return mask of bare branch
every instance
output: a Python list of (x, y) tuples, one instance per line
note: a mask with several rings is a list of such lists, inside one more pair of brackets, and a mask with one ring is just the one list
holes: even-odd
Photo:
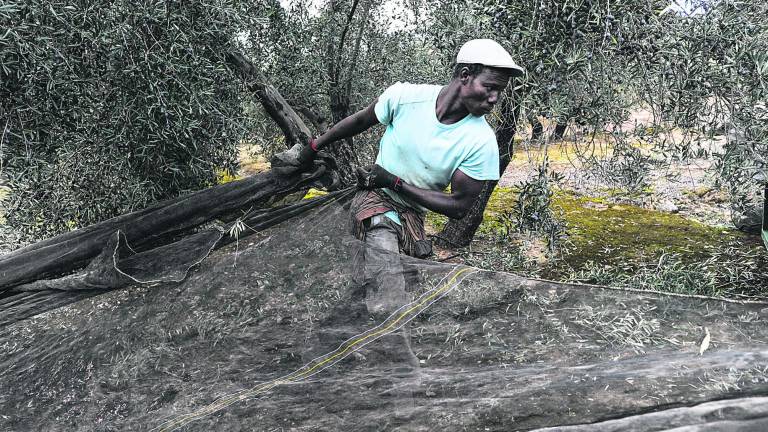
[(290, 147), (297, 143), (307, 143), (313, 134), (301, 118), (275, 87), (267, 83), (266, 79), (257, 67), (240, 53), (232, 52), (227, 55), (227, 61), (245, 80), (249, 90), (254, 93), (265, 110), (278, 125), (285, 135), (287, 144)]

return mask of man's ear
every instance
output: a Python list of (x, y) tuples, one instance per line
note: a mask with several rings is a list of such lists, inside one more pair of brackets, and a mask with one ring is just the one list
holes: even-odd
[(460, 81), (462, 84), (466, 84), (470, 81), (471, 77), (472, 76), (468, 67), (463, 67), (460, 72), (459, 75)]

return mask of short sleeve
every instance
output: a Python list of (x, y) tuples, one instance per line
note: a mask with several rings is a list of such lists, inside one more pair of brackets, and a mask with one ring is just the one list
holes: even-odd
[(389, 125), (392, 122), (396, 115), (403, 89), (403, 83), (397, 82), (386, 89), (379, 97), (374, 107), (375, 114), (379, 122), (385, 125)]
[(499, 165), (500, 165), (498, 152), (498, 148), (495, 136), (492, 136), (481, 145), (475, 148), (461, 163), (458, 168), (466, 175), (476, 180), (499, 180)]

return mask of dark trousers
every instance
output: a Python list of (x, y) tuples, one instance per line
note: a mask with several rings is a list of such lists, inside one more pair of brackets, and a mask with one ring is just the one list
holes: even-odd
[(402, 265), (400, 261), (398, 237), (398, 228), (394, 222), (382, 214), (374, 216), (365, 222), (366, 230), (365, 246), (363, 252), (363, 281), (366, 291), (366, 305), (370, 313), (387, 316), (410, 301), (409, 296), (406, 291)]
[[(406, 291), (406, 285), (399, 253), (398, 228), (394, 222), (382, 214), (372, 217), (365, 222), (366, 236), (362, 254), (363, 285), (365, 289), (365, 301), (368, 312), (377, 317), (377, 321), (382, 321), (411, 301), (410, 296)], [(403, 363), (413, 368), (419, 368), (419, 361), (412, 351), (410, 337), (410, 325), (406, 324), (399, 330), (381, 338), (380, 345), (385, 347), (390, 360)]]

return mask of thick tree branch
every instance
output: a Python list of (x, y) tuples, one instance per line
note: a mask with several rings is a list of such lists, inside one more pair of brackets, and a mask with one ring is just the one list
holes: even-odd
[(326, 131), (330, 126), (327, 118), (304, 106), (294, 104), (298, 112), (302, 114), (305, 118), (311, 122), (318, 136)]
[(359, 3), (359, 0), (354, 0), (350, 10), (347, 17), (347, 20), (341, 34), (339, 44), (337, 50), (336, 70), (334, 71), (336, 75), (333, 79), (337, 82), (340, 77), (338, 72), (341, 68), (341, 60), (346, 39), (347, 34), (351, 25), (356, 9)]
[(355, 41), (355, 45), (349, 63), (348, 69), (345, 78), (345, 91), (348, 96), (351, 92), (352, 79), (357, 66), (359, 53), (362, 39), (369, 20), (370, 11), (373, 0), (368, 0), (365, 4), (358, 33)]
[(228, 64), (246, 81), (248, 89), (254, 93), (265, 110), (278, 125), (285, 135), (288, 148), (297, 143), (305, 144), (309, 141), (313, 134), (302, 119), (278, 91), (275, 87), (267, 83), (266, 79), (257, 67), (240, 53), (232, 52), (227, 55)]
[(164, 243), (167, 238), (206, 222), (264, 202), (275, 197), (282, 197), (305, 187), (313, 181), (321, 179), (328, 171), (325, 165), (316, 165), (314, 172), (282, 177), (269, 171), (240, 180), (216, 186), (180, 197), (153, 204), (145, 209), (117, 217), (33, 244), (0, 257), (0, 294), (19, 284), (63, 274), (82, 267), (92, 259), (100, 254), (109, 237), (117, 231), (124, 233), (126, 239), (137, 251), (141, 251), (147, 246)]

